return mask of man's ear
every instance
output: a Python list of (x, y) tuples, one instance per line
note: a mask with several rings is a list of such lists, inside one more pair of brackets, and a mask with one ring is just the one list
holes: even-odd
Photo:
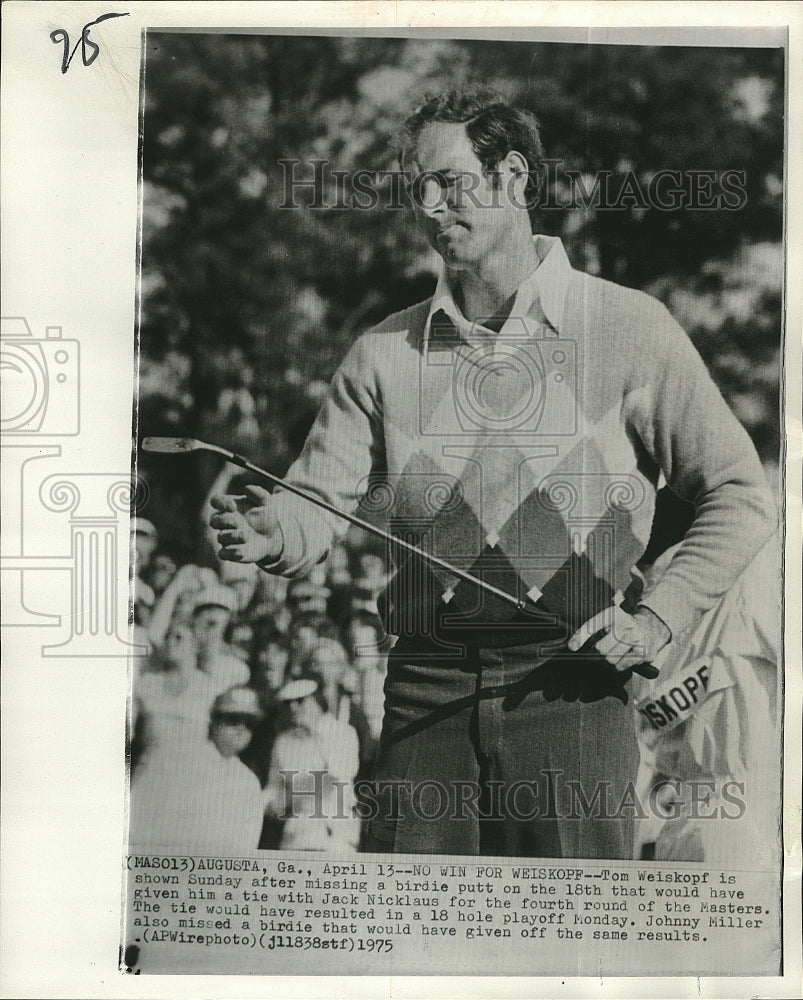
[(504, 159), (503, 163), (511, 184), (509, 191), (510, 198), (517, 207), (526, 207), (525, 191), (529, 175), (529, 166), (525, 156), (516, 150), (511, 150)]

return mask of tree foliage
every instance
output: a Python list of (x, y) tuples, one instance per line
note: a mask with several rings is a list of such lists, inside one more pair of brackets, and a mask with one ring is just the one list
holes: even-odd
[[(331, 171), (394, 171), (400, 123), (424, 92), (481, 81), (537, 114), (552, 167), (540, 230), (562, 236), (574, 265), (661, 297), (692, 336), (716, 379), (766, 460), (777, 459), (783, 204), (783, 54), (781, 50), (620, 46), (442, 39), (150, 33), (147, 40), (143, 145), (142, 302), (139, 427), (142, 433), (189, 433), (238, 447), (280, 473), (297, 449), (322, 388), (355, 336), (368, 324), (431, 293), (437, 261), (418, 236), (406, 210), (315, 207), (311, 188), (297, 189), (303, 207), (286, 209), (289, 160), (301, 181), (313, 178), (312, 160), (325, 160), (324, 201), (329, 207), (352, 194)], [(661, 210), (627, 199), (616, 209), (568, 207), (567, 169), (589, 180), (608, 170), (613, 192), (629, 183), (644, 191), (658, 171), (743, 171), (746, 198), (737, 210)], [(200, 483), (146, 460), (141, 471), (161, 480), (161, 502), (197, 509)], [(388, 179), (375, 183), (383, 206), (393, 197)]]

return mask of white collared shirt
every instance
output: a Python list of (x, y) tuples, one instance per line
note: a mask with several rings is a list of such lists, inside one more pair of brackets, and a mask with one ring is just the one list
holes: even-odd
[[(562, 327), (565, 301), (572, 270), (561, 239), (537, 234), (532, 237), (539, 263), (517, 288), (513, 305), (507, 318), (499, 331), (500, 342), (508, 336), (520, 335), (522, 324), (532, 336), (558, 335)], [(487, 333), (480, 320), (471, 322), (463, 314), (455, 300), (447, 269), (444, 266), (439, 277), (425, 326), (425, 343), (429, 338), (432, 320), (439, 311), (444, 312), (454, 325), (460, 335), (468, 340), (475, 339), (478, 331)]]

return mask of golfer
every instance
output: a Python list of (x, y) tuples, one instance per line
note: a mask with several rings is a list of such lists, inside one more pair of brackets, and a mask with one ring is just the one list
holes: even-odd
[[(432, 298), (388, 318), (356, 340), (334, 377), (328, 395), (288, 480), (343, 510), (377, 518), (397, 534), (529, 603), (520, 613), (448, 572), (414, 557), (399, 558), (384, 603), (387, 630), (398, 637), (390, 657), (369, 842), (371, 851), (625, 859), (633, 855), (634, 785), (639, 760), (630, 679), (725, 593), (772, 533), (777, 520), (757, 455), (687, 337), (660, 303), (645, 294), (573, 270), (559, 239), (533, 233), (543, 152), (536, 119), (486, 91), (437, 94), (414, 112), (404, 126), (401, 158), (418, 227), (444, 263)], [(245, 499), (215, 497), (213, 519), (223, 559), (256, 562), (270, 573), (300, 577), (323, 559), (346, 524), (294, 495), (251, 487)], [(629, 603), (631, 572), (650, 538), (657, 488), (664, 483), (695, 506), (694, 521), (661, 578)]]

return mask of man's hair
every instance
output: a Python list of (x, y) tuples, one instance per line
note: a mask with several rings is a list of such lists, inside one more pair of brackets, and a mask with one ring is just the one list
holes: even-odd
[(512, 107), (496, 92), (487, 87), (468, 90), (456, 90), (428, 95), (423, 102), (405, 121), (400, 159), (405, 149), (415, 145), (421, 132), (426, 125), (439, 122), (465, 125), (466, 134), (486, 176), (492, 173), (509, 152), (516, 150), (526, 159), (528, 167), (528, 177), (525, 192), (526, 205), (531, 215), (536, 204), (543, 177), (543, 148), (538, 120), (531, 112)]

